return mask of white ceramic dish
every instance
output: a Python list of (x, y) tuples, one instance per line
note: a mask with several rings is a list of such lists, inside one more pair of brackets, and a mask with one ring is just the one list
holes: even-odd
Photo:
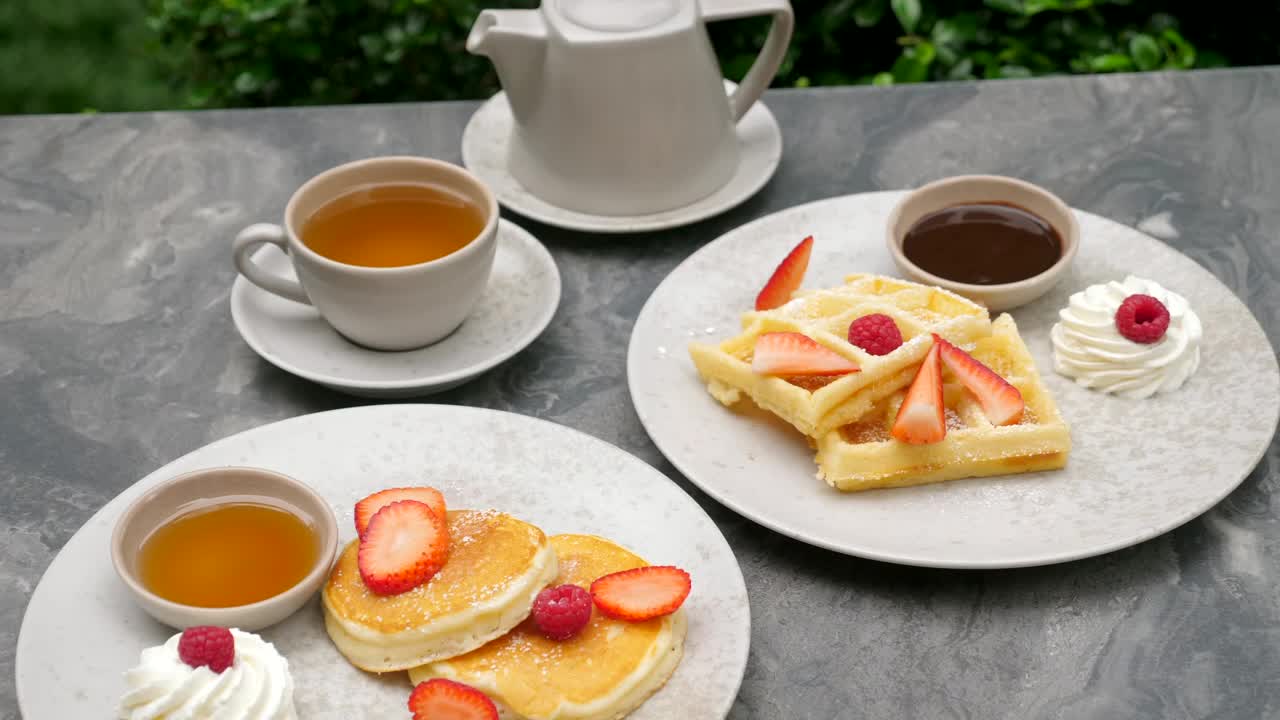
[[(1082, 242), (1075, 263), (1052, 292), (1012, 313), (1072, 432), (1074, 446), (1067, 469), (1050, 473), (957, 481), (921, 487), (840, 494), (816, 479), (813, 453), (803, 439), (781, 426), (727, 410), (708, 395), (687, 356), (687, 343), (725, 338), (737, 333), (740, 317), (781, 258), (806, 234), (816, 238), (805, 287), (835, 286), (850, 271), (895, 274), (883, 240), (884, 222), (902, 192), (881, 192), (834, 198), (788, 209), (735, 229), (702, 248), (673, 271), (653, 293), (635, 324), (627, 357), (630, 391), (640, 418), (655, 443), (681, 472), (716, 499), (750, 519), (808, 543), (857, 556), (912, 565), (963, 568), (994, 568), (1043, 565), (1101, 554), (1155, 537), (1206, 511), (1240, 484), (1270, 445), (1280, 410), (1280, 380), (1275, 355), (1257, 321), (1229, 289), (1189, 258), (1131, 228), (1077, 210)], [(1131, 273), (1150, 278), (1185, 296), (1205, 323), (1202, 366), (1181, 390), (1146, 400), (1119, 399), (1082, 388), (1052, 371), (1049, 331), (1071, 292)]]
[[(900, 275), (916, 282), (941, 287), (980, 303), (994, 311), (1007, 311), (1033, 301), (1048, 292), (1066, 273), (1078, 251), (1079, 225), (1072, 210), (1059, 198), (1046, 189), (1016, 178), (988, 175), (964, 175), (940, 179), (909, 192), (891, 211), (885, 223), (886, 247)], [(962, 203), (1006, 203), (1025, 209), (1044, 220), (1057, 232), (1062, 244), (1062, 255), (1051, 267), (1033, 276), (1019, 281), (988, 285), (977, 285), (953, 281), (927, 272), (909, 259), (903, 251), (904, 239), (911, 228), (928, 214)]]
[[(457, 406), (391, 405), (333, 411), (278, 422), (215, 442), (153, 472), (103, 507), (64, 547), (43, 576), (28, 606), (16, 648), (16, 684), (20, 709), (25, 720), (108, 717), (124, 689), (123, 672), (136, 664), (141, 649), (161, 642), (172, 632), (144, 615), (114, 573), (107, 550), (111, 528), (127, 504), (149, 488), (184, 471), (223, 465), (251, 465), (276, 470), (306, 481), (336, 508), (343, 543), (353, 538), (352, 507), (361, 496), (384, 487), (428, 482), (443, 490), (453, 508), (499, 508), (538, 525), (548, 533), (581, 532), (609, 537), (656, 563), (677, 564), (692, 573), (693, 591), (685, 606), (690, 620), (684, 658), (667, 685), (631, 716), (631, 720), (663, 720), (674, 717), (721, 718), (727, 714), (743, 677), (749, 646), (749, 608), (742, 574), (725, 539), (700, 507), (667, 478), (638, 459), (599, 440), (555, 424), (513, 414)], [(288, 658), (296, 685), (295, 700), (300, 717), (315, 720), (404, 717), (410, 686), (406, 673), (366, 674), (346, 663), (325, 634), (319, 604), (314, 598), (297, 614), (262, 634)]]
[[(462, 154), (464, 165), (490, 187), (502, 205), (524, 216), (556, 227), (603, 234), (647, 232), (683, 226), (722, 213), (746, 200), (760, 190), (774, 174), (780, 161), (782, 150), (781, 132), (776, 120), (763, 101), (755, 103), (736, 126), (740, 153), (738, 167), (727, 184), (701, 199), (677, 209), (645, 215), (595, 215), (560, 208), (526, 191), (507, 169), (508, 144), (513, 124), (512, 112), (504, 93), (500, 92), (477, 110), (468, 123), (462, 139)], [(733, 83), (725, 81), (727, 89), (735, 87)]]
[[(559, 303), (561, 286), (558, 270), (551, 255), (537, 239), (516, 224), (503, 220), (499, 224), (497, 250), (488, 283), (472, 314), (457, 331), (429, 347), (401, 352), (382, 352), (361, 347), (344, 339), (325, 322), (314, 308), (272, 295), (237, 275), (231, 294), (231, 307), (234, 324), (248, 345), (265, 360), (283, 370), (341, 392), (369, 398), (399, 398), (423, 396), (453, 388), (506, 361), (536, 339), (549, 324)], [(259, 249), (253, 257), (266, 271), (291, 276), (293, 272), (287, 257), (273, 246)]]

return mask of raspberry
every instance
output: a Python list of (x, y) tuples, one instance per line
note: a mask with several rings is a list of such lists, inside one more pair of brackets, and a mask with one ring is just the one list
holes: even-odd
[(578, 634), (590, 621), (593, 603), (591, 596), (586, 590), (576, 585), (567, 584), (542, 590), (535, 600), (532, 613), (534, 623), (545, 637), (554, 640), (566, 640)]
[(872, 355), (880, 356), (889, 354), (903, 344), (903, 337), (894, 320), (889, 316), (877, 313), (858, 318), (850, 324), (848, 332), (848, 341)]
[(216, 673), (221, 673), (233, 664), (235, 655), (234, 639), (231, 631), (226, 628), (211, 626), (198, 626), (185, 629), (179, 641), (178, 646), (179, 659), (193, 668), (204, 666)]
[(1119, 307), (1115, 316), (1115, 324), (1118, 331), (1122, 336), (1136, 343), (1145, 344), (1152, 344), (1162, 339), (1169, 326), (1170, 316), (1166, 306), (1156, 298), (1146, 294), (1135, 294), (1126, 298)]

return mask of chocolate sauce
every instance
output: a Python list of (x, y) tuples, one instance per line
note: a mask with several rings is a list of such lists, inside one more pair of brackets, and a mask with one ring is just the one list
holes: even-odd
[(910, 261), (927, 272), (952, 281), (980, 285), (1003, 284), (1027, 279), (1046, 271), (1062, 257), (1062, 241), (1057, 231), (1041, 217), (1014, 205), (991, 202), (956, 205), (921, 217), (906, 233), (902, 251)]

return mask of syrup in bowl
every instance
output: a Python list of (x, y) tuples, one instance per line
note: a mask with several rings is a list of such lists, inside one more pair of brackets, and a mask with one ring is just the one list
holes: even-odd
[(318, 530), (301, 515), (265, 498), (237, 498), (215, 504), (185, 509), (147, 535), (140, 548), (137, 559), (138, 578), (146, 589), (165, 600), (193, 607), (222, 608), (247, 605), (275, 597), (301, 582), (315, 566), (321, 551)]
[(1048, 222), (1036, 214), (1012, 204), (995, 202), (956, 204), (923, 216), (907, 230), (902, 243), (902, 252), (908, 260), (927, 273), (955, 282), (976, 285), (995, 285), (1018, 282), (1034, 277), (1050, 269), (1063, 256), (1064, 244), (1059, 232)]

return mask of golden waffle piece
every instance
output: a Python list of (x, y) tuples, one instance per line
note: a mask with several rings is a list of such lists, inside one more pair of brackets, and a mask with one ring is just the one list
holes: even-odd
[(841, 492), (925, 484), (967, 477), (980, 477), (1059, 469), (1066, 465), (1071, 445), (1069, 430), (1047, 389), (1043, 385), (1033, 361), (1011, 317), (1005, 313), (993, 321), (991, 336), (976, 340), (970, 354), (1020, 390), (1026, 407), (1020, 422), (1006, 426), (993, 426), (986, 418), (976, 398), (944, 371), (947, 435), (941, 442), (917, 446), (894, 440), (889, 434), (906, 391), (898, 392), (877, 404), (865, 417), (825, 434), (817, 444), (818, 475)]
[[(848, 276), (844, 285), (834, 288), (797, 292), (791, 302), (774, 310), (745, 312), (742, 321), (744, 332), (717, 345), (691, 344), (689, 354), (712, 396), (729, 407), (746, 395), (758, 405), (787, 421), (802, 433), (816, 439), (865, 415), (876, 402), (909, 385), (932, 344), (931, 333), (937, 333), (955, 344), (967, 344), (990, 333), (991, 323), (986, 309), (947, 290), (882, 276), (858, 274)], [(764, 333), (781, 331), (799, 332), (856, 363), (861, 371), (838, 377), (779, 377), (756, 374), (751, 366), (756, 339)], [(879, 312), (894, 319), (903, 336), (905, 344), (885, 356), (874, 356), (847, 342), (849, 324), (858, 318)]]

